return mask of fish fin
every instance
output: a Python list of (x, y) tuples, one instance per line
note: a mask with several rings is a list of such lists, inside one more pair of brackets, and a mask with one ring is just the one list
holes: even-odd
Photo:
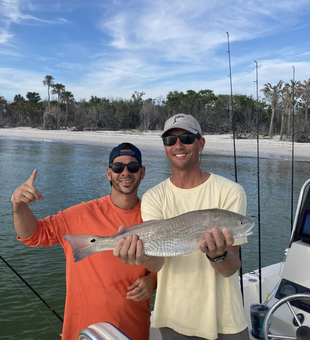
[(130, 230), (138, 229), (142, 227), (148, 226), (149, 225), (153, 225), (162, 221), (163, 220), (152, 220), (144, 222), (143, 222), (139, 224), (124, 228), (116, 234), (112, 236), (119, 235), (120, 235), (124, 233), (129, 231)]
[(71, 234), (67, 234), (62, 236), (71, 244), (74, 260), (74, 262), (77, 262), (93, 254), (99, 252), (94, 249), (94, 245), (97, 237), (92, 235), (83, 235)]

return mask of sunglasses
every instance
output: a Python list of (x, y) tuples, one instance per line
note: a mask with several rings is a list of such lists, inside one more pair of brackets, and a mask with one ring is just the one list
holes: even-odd
[(131, 162), (127, 164), (121, 163), (122, 162), (118, 162), (110, 164), (109, 168), (111, 168), (113, 172), (119, 174), (123, 172), (125, 168), (126, 166), (128, 170), (128, 171), (132, 173), (137, 173), (141, 167), (141, 166), (139, 163), (135, 162)]
[(195, 138), (200, 139), (201, 137), (199, 133), (197, 134), (192, 134), (188, 133), (190, 134), (174, 135), (169, 135), (162, 138), (165, 146), (172, 146), (176, 144), (178, 138), (179, 138), (182, 144), (193, 144), (195, 140)]

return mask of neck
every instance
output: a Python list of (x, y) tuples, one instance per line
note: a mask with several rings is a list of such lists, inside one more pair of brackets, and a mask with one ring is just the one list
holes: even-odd
[(188, 189), (196, 187), (200, 185), (206, 181), (209, 177), (210, 175), (206, 173), (204, 173), (200, 168), (195, 171), (188, 172), (186, 171), (181, 172), (179, 171), (173, 171), (171, 176), (170, 179), (173, 184), (179, 188), (186, 189)]
[(136, 192), (129, 194), (124, 194), (117, 192), (117, 193), (112, 190), (111, 194), (110, 195), (111, 200), (114, 205), (119, 208), (126, 211), (131, 210), (135, 208), (139, 201), (139, 199)]

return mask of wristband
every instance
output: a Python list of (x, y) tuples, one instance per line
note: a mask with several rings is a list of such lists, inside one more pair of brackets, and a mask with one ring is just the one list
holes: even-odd
[(227, 251), (224, 251), (226, 252), (222, 255), (215, 258), (210, 258), (206, 253), (206, 256), (209, 260), (210, 261), (214, 263), (218, 263), (222, 262), (226, 259), (227, 255)]

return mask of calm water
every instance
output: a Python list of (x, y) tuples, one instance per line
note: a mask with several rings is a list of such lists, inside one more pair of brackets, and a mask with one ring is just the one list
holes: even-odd
[[(0, 138), (0, 179), (1, 183), (0, 200), (0, 223), (1, 255), (42, 297), (58, 314), (63, 315), (65, 292), (65, 267), (63, 251), (59, 245), (49, 248), (29, 248), (17, 242), (12, 219), (10, 197), (15, 188), (27, 180), (35, 167), (39, 171), (35, 185), (43, 194), (44, 200), (31, 206), (37, 218), (41, 218), (78, 203), (107, 195), (110, 191), (110, 185), (106, 178), (105, 170), (112, 145), (88, 145)], [(58, 339), (58, 334), (62, 324), (0, 259), (0, 339), (21, 339), (26, 340), (39, 339), (53, 340)], [(290, 237), (291, 162), (277, 158), (260, 160), (261, 223), (263, 266), (274, 263), (282, 259)], [(147, 168), (146, 176), (139, 189), (140, 197), (148, 189), (168, 177), (170, 173), (170, 166), (162, 149), (141, 148), (144, 164)], [(244, 187), (248, 197), (248, 216), (257, 216), (257, 162), (255, 158), (237, 158), (238, 182)], [(234, 180), (234, 162), (232, 157), (224, 157), (204, 155), (201, 161), (203, 170), (218, 174)], [(256, 228), (247, 245), (242, 247), (243, 263), (243, 272), (258, 268), (258, 244)], [(310, 176), (310, 162), (295, 162), (294, 203), (295, 208), (301, 186)]]

